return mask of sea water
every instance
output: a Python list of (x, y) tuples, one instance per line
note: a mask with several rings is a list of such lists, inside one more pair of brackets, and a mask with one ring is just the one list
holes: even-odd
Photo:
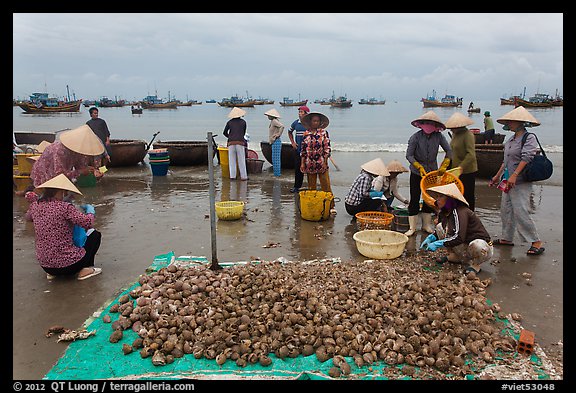
[[(429, 110), (433, 110), (444, 122), (457, 111), (467, 114), (465, 105), (461, 108), (448, 107), (424, 108), (420, 101), (388, 101), (383, 105), (361, 105), (356, 102), (349, 108), (338, 108), (312, 103), (307, 104), (311, 111), (324, 113), (330, 119), (329, 130), (333, 150), (350, 152), (373, 151), (406, 152), (408, 140), (417, 129), (410, 122)], [(159, 132), (154, 141), (206, 140), (208, 132), (212, 132), (218, 145), (226, 146), (226, 139), (222, 134), (230, 108), (222, 107), (215, 103), (202, 105), (181, 106), (176, 109), (145, 109), (141, 115), (132, 115), (130, 107), (99, 108), (99, 117), (106, 121), (110, 130), (112, 139), (136, 139), (150, 142), (154, 133)], [(79, 127), (90, 119), (87, 107), (82, 106), (79, 113), (26, 114), (16, 105), (13, 110), (13, 131), (51, 132)], [(260, 152), (260, 141), (267, 141), (269, 120), (263, 113), (275, 107), (281, 115), (280, 121), (286, 126), (282, 142), (289, 142), (287, 131), (290, 125), (298, 116), (298, 107), (283, 107), (277, 102), (273, 105), (259, 105), (243, 108), (246, 112), (247, 132), (250, 137), (249, 147)], [(536, 133), (545, 151), (552, 153), (563, 153), (563, 107), (546, 108), (527, 108), (542, 125), (529, 130)], [(479, 101), (474, 105), (481, 108), (480, 113), (468, 114), (475, 122), (468, 128), (478, 128), (483, 131), (483, 113), (487, 110), (491, 112), (497, 132), (510, 136), (512, 132), (504, 131), (496, 119), (513, 109), (511, 105), (501, 105), (499, 100)]]

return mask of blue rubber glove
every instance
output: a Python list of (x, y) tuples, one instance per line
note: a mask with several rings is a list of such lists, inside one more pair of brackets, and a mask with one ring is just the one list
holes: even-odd
[(441, 239), (443, 240), (437, 240), (427, 245), (427, 250), (431, 251), (435, 251), (439, 248), (444, 246), (445, 239)]
[(95, 210), (93, 205), (87, 204), (85, 204), (80, 206), (87, 214), (94, 214), (95, 216)]
[(383, 196), (383, 192), (381, 191), (376, 191), (372, 190), (368, 192), (371, 198), (381, 198)]
[(420, 248), (421, 249), (428, 245), (429, 244), (437, 240), (437, 237), (433, 234), (431, 234), (427, 236), (425, 240), (421, 243)]

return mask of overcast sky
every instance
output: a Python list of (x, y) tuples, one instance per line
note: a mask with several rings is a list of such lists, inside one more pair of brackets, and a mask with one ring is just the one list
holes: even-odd
[(36, 91), (62, 97), (67, 95), (66, 84), (75, 98), (97, 99), (103, 96), (134, 100), (156, 92), (160, 98), (195, 99), (221, 99), (232, 95), (262, 97), (278, 100), (285, 96), (313, 99), (344, 95), (354, 100), (371, 97), (402, 101), (417, 100), (436, 89), (437, 95), (452, 94), (468, 100), (488, 100), (522, 92), (525, 86), (527, 96), (537, 93), (563, 94), (563, 15), (559, 13), (372, 14), (354, 13), (323, 14), (271, 13), (216, 14), (128, 13), (121, 14), (73, 13), (54, 14), (16, 13), (13, 17), (13, 97), (24, 99)]

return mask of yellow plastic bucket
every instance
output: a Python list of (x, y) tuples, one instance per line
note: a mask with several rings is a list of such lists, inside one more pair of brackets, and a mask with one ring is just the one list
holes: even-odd
[[(229, 163), (228, 151), (227, 147), (220, 147), (220, 146), (217, 148), (220, 159), (220, 164), (223, 178), (230, 178)], [(239, 169), (237, 164), (237, 173), (239, 173)]]
[(27, 187), (32, 185), (32, 180), (30, 176), (18, 175), (13, 175), (13, 182), (16, 188), (16, 191), (22, 191), (26, 190)]
[(32, 167), (34, 162), (27, 159), (30, 157), (36, 157), (42, 155), (38, 153), (20, 153), (15, 155), (17, 160), (18, 166), (19, 171), (20, 175), (29, 175), (31, 172)]
[(319, 221), (328, 219), (330, 216), (330, 210), (332, 202), (334, 199), (333, 193), (329, 192), (314, 190), (304, 190), (299, 192), (301, 218), (310, 221)]

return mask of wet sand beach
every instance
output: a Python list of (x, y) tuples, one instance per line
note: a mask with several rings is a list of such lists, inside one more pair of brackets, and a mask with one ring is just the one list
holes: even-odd
[[(13, 379), (42, 379), (66, 350), (67, 344), (45, 337), (46, 330), (55, 324), (77, 330), (99, 308), (137, 280), (157, 255), (173, 251), (176, 256), (185, 255), (212, 257), (209, 211), (209, 184), (208, 167), (171, 167), (167, 176), (152, 176), (149, 164), (126, 168), (111, 168), (95, 187), (82, 188), (83, 195), (77, 198), (77, 203), (92, 203), (96, 210), (96, 227), (102, 234), (102, 243), (96, 258), (96, 266), (103, 269), (103, 274), (85, 281), (78, 281), (73, 277), (49, 281), (35, 258), (33, 225), (23, 219), (28, 205), (24, 198), (13, 195)], [(343, 200), (362, 163), (380, 156), (385, 162), (395, 159), (405, 163), (404, 153), (375, 152), (365, 153), (336, 152), (333, 157), (340, 170), (331, 169), (333, 193), (341, 200), (335, 204), (339, 214), (327, 221), (311, 222), (301, 219), (296, 195), (289, 192), (293, 184), (293, 170), (283, 170), (281, 178), (275, 178), (269, 163), (265, 162), (263, 174), (251, 174), (248, 182), (222, 179), (219, 165), (215, 165), (215, 200), (241, 200), (246, 202), (244, 218), (236, 221), (216, 221), (217, 258), (220, 262), (285, 259), (293, 261), (303, 261), (318, 258), (340, 258), (342, 262), (368, 259), (358, 253), (352, 236), (356, 229), (355, 223), (345, 210)], [(534, 217), (546, 250), (541, 256), (526, 256), (529, 245), (516, 236), (514, 247), (496, 247), (493, 262), (482, 266), (480, 278), (493, 280), (487, 291), (487, 299), (500, 304), (503, 313), (519, 313), (524, 328), (535, 332), (536, 342), (560, 363), (563, 350), (563, 154), (549, 154), (555, 165), (554, 177), (534, 186)], [(494, 239), (500, 236), (500, 191), (488, 187), (488, 179), (476, 179), (477, 213)], [(426, 234), (419, 231), (407, 244), (406, 253), (415, 253)], [(401, 174), (399, 191), (408, 198), (408, 174)]]

